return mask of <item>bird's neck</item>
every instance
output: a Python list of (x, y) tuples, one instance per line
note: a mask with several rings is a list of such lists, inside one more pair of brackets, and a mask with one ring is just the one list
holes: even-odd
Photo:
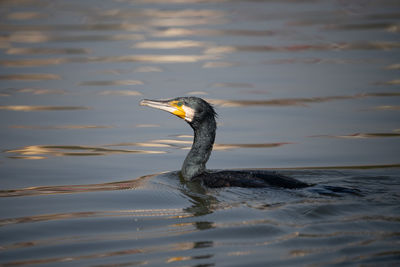
[(214, 118), (203, 121), (202, 123), (198, 124), (191, 125), (194, 131), (194, 138), (192, 147), (185, 160), (182, 167), (181, 172), (182, 175), (185, 180), (189, 180), (194, 177), (202, 173), (206, 170), (206, 163), (210, 156), (215, 138), (216, 130), (216, 123)]

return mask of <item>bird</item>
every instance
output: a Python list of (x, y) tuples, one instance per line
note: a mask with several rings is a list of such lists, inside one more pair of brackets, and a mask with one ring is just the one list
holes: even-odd
[(206, 165), (211, 153), (215, 139), (217, 126), (216, 121), (217, 114), (213, 106), (203, 99), (198, 97), (191, 96), (189, 97), (179, 97), (167, 100), (156, 100), (144, 99), (140, 101), (140, 105), (166, 111), (186, 121), (192, 127), (194, 134), (193, 143), (191, 148), (184, 161), (179, 174), (186, 182), (199, 182), (205, 186), (210, 188), (233, 187), (255, 188), (274, 187), (293, 189), (304, 188), (311, 185), (301, 181), (274, 171), (256, 170), (207, 170)]

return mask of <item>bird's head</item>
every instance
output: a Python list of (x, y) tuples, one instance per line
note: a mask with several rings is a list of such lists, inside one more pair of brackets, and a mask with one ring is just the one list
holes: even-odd
[(145, 99), (140, 102), (140, 105), (147, 106), (154, 108), (163, 110), (175, 115), (183, 119), (187, 122), (193, 127), (201, 123), (206, 120), (211, 120), (215, 121), (216, 113), (214, 109), (209, 103), (202, 99), (197, 97), (178, 97), (173, 99), (167, 100), (151, 100)]

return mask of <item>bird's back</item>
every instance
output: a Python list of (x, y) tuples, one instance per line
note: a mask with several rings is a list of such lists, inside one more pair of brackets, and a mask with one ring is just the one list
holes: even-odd
[(201, 174), (193, 178), (194, 181), (199, 181), (208, 187), (214, 188), (223, 187), (244, 187), (251, 188), (274, 187), (287, 188), (291, 189), (302, 188), (310, 186), (310, 184), (305, 183), (290, 177), (271, 171), (266, 171), (256, 170), (252, 171), (238, 170), (223, 170), (219, 171), (208, 171)]

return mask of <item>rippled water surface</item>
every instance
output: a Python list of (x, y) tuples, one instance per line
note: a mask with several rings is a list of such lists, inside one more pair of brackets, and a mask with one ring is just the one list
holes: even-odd
[[(399, 118), (400, 82), (400, 5), (398, 1), (312, 1), (159, 0), (69, 1), (7, 0), (0, 4), (0, 266), (44, 265), (49, 266), (321, 266), (331, 265), (396, 266), (400, 261), (400, 122)], [(186, 123), (166, 113), (139, 106), (141, 98), (159, 99), (190, 95), (201, 96), (214, 105), (219, 115), (216, 143), (208, 165), (209, 169), (273, 169), (316, 186), (295, 190), (274, 188), (256, 189), (233, 188), (207, 189), (195, 184), (181, 182), (177, 173), (192, 141), (192, 130)]]

